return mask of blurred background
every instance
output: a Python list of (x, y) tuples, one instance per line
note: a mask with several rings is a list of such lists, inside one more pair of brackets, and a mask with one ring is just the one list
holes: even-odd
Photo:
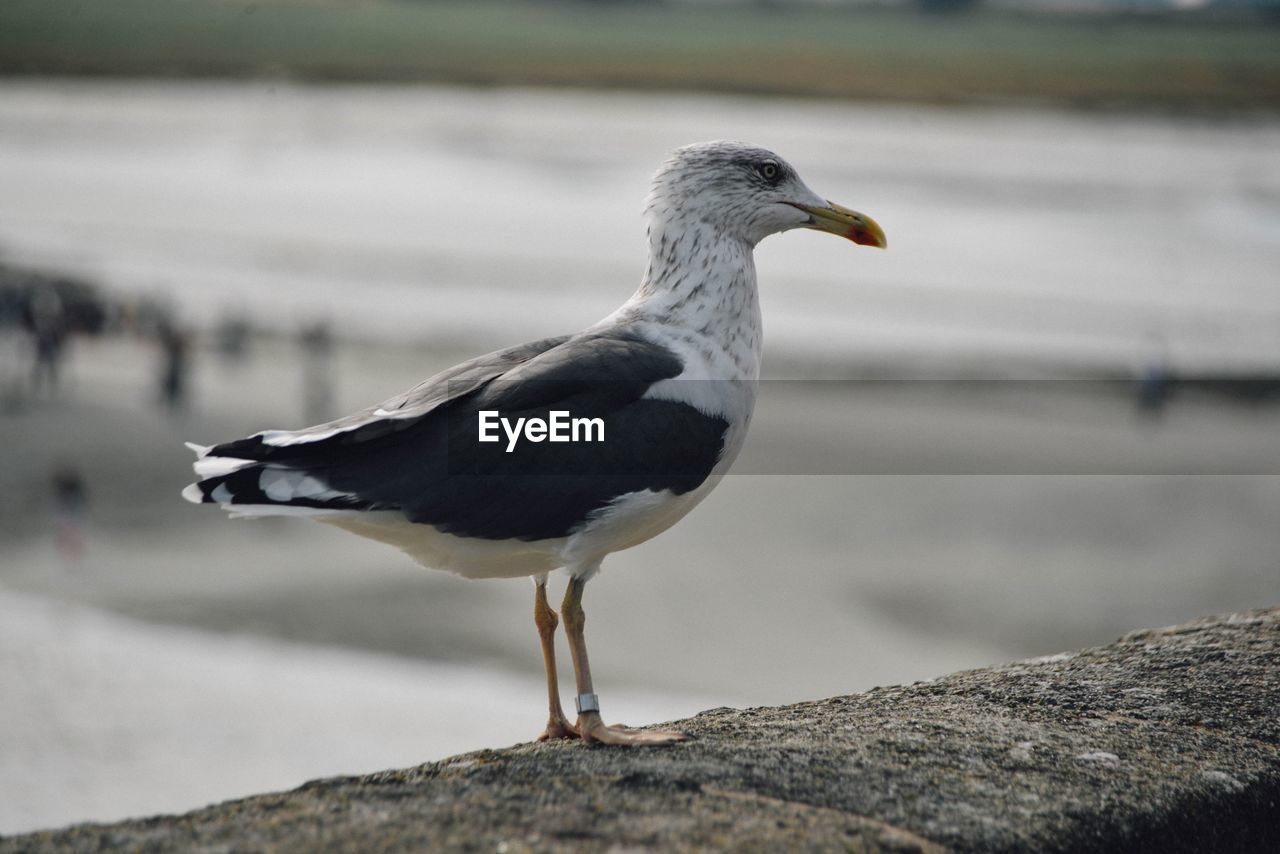
[(268, 427), (301, 427), (383, 399), (472, 354), (589, 325), (627, 298), (645, 268), (641, 204), (650, 174), (671, 147), (717, 137), (746, 139), (781, 152), (818, 193), (875, 216), (891, 239), (883, 254), (805, 231), (767, 240), (757, 251), (766, 333), (766, 377), (752, 434), (734, 474), (686, 521), (658, 539), (612, 558), (586, 596), (592, 654), (607, 719), (649, 724), (714, 707), (798, 702), (1095, 644), (1134, 629), (1280, 602), (1280, 9), (1275, 0), (920, 0), (916, 2), (562, 2), (383, 0), (5, 0), (0, 18), (0, 833), (176, 810), (333, 774), (380, 770), (533, 738), (544, 723), (541, 668), (527, 581), (468, 582), (418, 568), (395, 550), (297, 519), (236, 522), (179, 500), (192, 458), (181, 442), (214, 443)]

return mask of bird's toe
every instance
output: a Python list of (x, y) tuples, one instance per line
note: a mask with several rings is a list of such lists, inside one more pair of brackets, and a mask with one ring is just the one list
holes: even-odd
[(538, 736), (537, 741), (542, 742), (553, 740), (577, 739), (582, 737), (578, 729), (563, 719), (558, 720), (550, 719), (542, 734)]

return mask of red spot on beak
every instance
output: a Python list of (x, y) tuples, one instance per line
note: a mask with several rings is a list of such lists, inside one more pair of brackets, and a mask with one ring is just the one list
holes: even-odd
[(884, 243), (882, 237), (867, 229), (855, 227), (850, 229), (845, 236), (852, 241), (860, 245), (876, 247), (883, 247)]

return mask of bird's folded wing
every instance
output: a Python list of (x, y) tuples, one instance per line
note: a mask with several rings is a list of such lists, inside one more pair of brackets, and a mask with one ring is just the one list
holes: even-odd
[[(286, 442), (269, 433), (211, 448), (209, 455), (258, 462), (197, 485), (208, 501), (220, 485), (223, 504), (275, 503), (318, 508), (399, 509), (413, 521), (464, 537), (535, 540), (567, 536), (621, 496), (647, 490), (680, 494), (696, 488), (709, 475), (721, 455), (728, 421), (677, 401), (645, 398), (649, 387), (681, 374), (683, 361), (667, 348), (617, 329), (552, 340), (488, 356), (441, 374), (404, 396), (346, 420), (292, 435), (309, 434), (307, 440)], [(602, 429), (588, 440), (558, 442), (530, 440), (496, 429), (497, 441), (479, 442), (480, 412), (492, 412), (514, 426), (522, 419), (550, 420), (554, 411), (575, 419), (599, 419)]]
[(564, 344), (571, 336), (559, 336), (500, 350), (469, 360), (435, 375), (409, 390), (379, 404), (330, 422), (298, 430), (267, 430), (246, 438), (213, 446), (204, 452), (204, 456), (263, 461), (296, 457), (304, 445), (357, 444), (412, 426), (417, 420), (453, 398), (466, 395), (510, 370)]

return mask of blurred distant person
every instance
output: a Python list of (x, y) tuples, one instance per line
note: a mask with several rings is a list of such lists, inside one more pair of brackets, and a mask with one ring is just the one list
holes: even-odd
[(1150, 364), (1143, 368), (1137, 380), (1137, 409), (1142, 415), (1152, 418), (1160, 417), (1168, 403), (1170, 395), (1171, 376), (1167, 366), (1160, 364)]
[(332, 371), (333, 332), (327, 321), (321, 320), (302, 328), (299, 338), (303, 356), (303, 387), (304, 415), (307, 423), (320, 423), (330, 419), (334, 409)]
[(172, 412), (176, 413), (184, 410), (187, 404), (189, 381), (191, 335), (171, 318), (167, 318), (160, 324), (159, 337), (162, 359), (161, 382), (161, 402)]
[(1170, 398), (1173, 378), (1167, 345), (1162, 334), (1154, 333), (1148, 336), (1147, 352), (1136, 369), (1136, 406), (1140, 415), (1154, 420), (1162, 416)]
[(67, 331), (67, 320), (62, 300), (52, 287), (42, 286), (34, 289), (30, 295), (28, 307), (28, 322), (34, 344), (34, 357), (31, 382), (32, 395), (38, 395), (43, 391), (51, 395), (57, 391)]
[(55, 543), (57, 551), (64, 564), (72, 565), (81, 563), (86, 549), (86, 533), (88, 514), (88, 492), (82, 473), (75, 466), (61, 465), (54, 471), (52, 482), (54, 503)]
[(250, 326), (248, 320), (242, 315), (238, 313), (230, 313), (223, 316), (218, 325), (216, 333), (216, 348), (219, 355), (226, 364), (232, 365), (241, 363), (247, 358), (250, 332)]
[(19, 409), (23, 401), (26, 378), (29, 373), (26, 366), (28, 359), (25, 331), (23, 327), (23, 306), (12, 294), (0, 291), (0, 411), (11, 412)]

